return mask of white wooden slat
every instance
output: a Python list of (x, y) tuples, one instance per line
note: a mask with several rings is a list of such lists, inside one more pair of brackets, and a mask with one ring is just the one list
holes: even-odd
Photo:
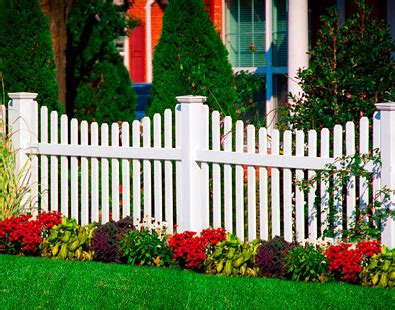
[[(380, 148), (380, 112), (375, 112), (373, 116), (373, 151), (381, 149)], [(372, 198), (376, 200), (383, 201), (379, 194), (378, 198), (376, 193), (381, 189), (381, 175), (380, 166), (378, 163), (373, 169), (373, 193), (372, 191), (373, 196)], [(376, 223), (372, 223), (375, 225), (376, 227)]]
[[(317, 238), (318, 234), (317, 229), (318, 228), (317, 209), (315, 206), (316, 193), (317, 187), (317, 182), (314, 182), (311, 186), (308, 195), (308, 238), (310, 242), (315, 242)], [(308, 158), (317, 158), (317, 132), (314, 130), (309, 130), (308, 135)], [(308, 174), (308, 179), (310, 180), (316, 176), (315, 171), (309, 169)]]
[[(334, 190), (333, 198), (335, 211), (335, 221), (334, 225), (335, 231), (335, 238), (340, 238), (342, 229), (342, 189), (335, 185)], [(343, 153), (343, 132), (342, 126), (336, 125), (334, 128), (334, 141), (333, 156), (336, 158), (342, 157)], [(334, 184), (338, 183), (339, 176), (336, 173), (333, 178), (334, 178)]]
[[(272, 237), (280, 236), (280, 174), (279, 169), (275, 168), (271, 168), (271, 183), (272, 213)], [(280, 141), (279, 132), (277, 129), (273, 129), (271, 133), (272, 133), (271, 140), (271, 154), (278, 155), (279, 151)]]
[[(93, 157), (91, 160), (91, 217), (91, 222), (99, 222), (99, 166), (98, 159)], [(91, 125), (91, 145), (97, 146), (99, 138), (99, 128), (97, 123), (93, 122)]]
[[(69, 188), (68, 184), (69, 180), (68, 173), (68, 158), (65, 156), (61, 156), (61, 193), (60, 197), (61, 211), (64, 216), (69, 217)], [(67, 115), (62, 115), (60, 120), (61, 122), (60, 131), (60, 143), (64, 145), (68, 145), (68, 120)]]
[[(327, 231), (328, 227), (329, 204), (329, 194), (328, 190), (329, 184), (327, 181), (322, 180), (320, 186), (320, 196), (321, 204), (320, 208), (321, 220), (321, 236)], [(323, 128), (321, 131), (321, 138), (320, 140), (321, 144), (320, 157), (325, 158), (329, 158), (329, 140), (330, 134), (329, 129)]]
[[(133, 222), (137, 222), (141, 220), (141, 164), (139, 160), (133, 160), (133, 218)], [(132, 144), (134, 148), (140, 148), (141, 126), (140, 121), (136, 120), (132, 122)]]
[[(305, 239), (305, 216), (304, 207), (305, 203), (304, 198), (304, 192), (298, 187), (296, 187), (295, 192), (296, 204), (295, 202), (296, 218), (296, 241), (300, 242)], [(296, 133), (296, 156), (303, 157), (304, 155), (304, 139), (305, 139), (303, 131), (298, 130)], [(304, 177), (304, 171), (297, 169), (295, 173), (297, 181), (303, 181)]]
[[(268, 197), (268, 174), (266, 168), (259, 168), (259, 211), (260, 225), (259, 229), (260, 233), (260, 239), (264, 240), (268, 240)], [(259, 128), (259, 154), (267, 154), (267, 132), (266, 128)]]
[[(254, 166), (248, 166), (248, 181), (247, 185), (248, 205), (248, 241), (252, 241), (256, 239), (256, 179), (256, 172)], [(256, 144), (255, 139), (255, 127), (252, 125), (247, 125), (247, 149), (248, 153), (255, 153), (255, 148)]]
[[(109, 191), (109, 164), (108, 159), (103, 158), (101, 161), (101, 196), (102, 218), (102, 223), (106, 223), (110, 220), (109, 211), (109, 196), (110, 198)], [(109, 146), (109, 128), (108, 124), (101, 124), (101, 146)]]
[[(39, 170), (38, 155), (30, 155), (31, 165), (31, 176), (30, 174), (31, 182), (31, 196), (32, 198), (31, 205), (33, 209), (32, 212), (33, 216), (38, 215), (39, 209)], [(33, 101), (33, 110), (32, 112), (35, 117), (32, 118), (31, 128), (32, 132), (31, 142), (38, 143), (39, 132), (38, 107), (38, 103), (35, 101)], [(1, 129), (0, 132), (1, 134)]]
[[(78, 218), (79, 210), (79, 188), (78, 165), (78, 157), (70, 157), (70, 171), (71, 169), (70, 178), (70, 197), (71, 213), (71, 217), (77, 220), (79, 224), (79, 216)], [(70, 141), (71, 145), (78, 145), (78, 122), (76, 119), (72, 119), (70, 123)]]
[[(360, 120), (359, 146), (360, 155), (364, 154), (368, 154), (369, 150), (369, 121), (367, 117), (362, 117)], [(360, 208), (361, 212), (366, 210), (369, 203), (369, 182), (366, 178), (360, 177), (359, 180), (359, 200)], [(365, 215), (365, 221), (368, 221), (368, 217)]]
[[(210, 204), (209, 206), (210, 194), (209, 188), (210, 182), (209, 166), (207, 163), (201, 162), (202, 176), (202, 210), (203, 208), (202, 214), (203, 218), (202, 219), (202, 223), (203, 227), (210, 227), (209, 218), (209, 212)], [(209, 123), (209, 109), (207, 105), (203, 105), (202, 114), (203, 112), (202, 121), (202, 150), (209, 150), (209, 130), (210, 132)]]
[[(59, 211), (58, 202), (58, 158), (55, 156), (51, 156), (50, 161), (50, 198), (51, 202), (50, 206), (51, 211)], [(50, 141), (51, 144), (58, 144), (58, 115), (56, 111), (52, 111), (50, 117), (51, 118)]]
[[(41, 155), (41, 174), (40, 179), (41, 189), (40, 187), (41, 195), (41, 200), (40, 207), (42, 211), (49, 211), (49, 184), (48, 157), (44, 155)], [(48, 110), (46, 106), (42, 106), (41, 109), (40, 126), (41, 124), (40, 133), (40, 142), (47, 143), (48, 141)]]
[[(235, 197), (236, 201), (236, 235), (241, 239), (239, 240), (244, 240), (244, 171), (242, 165), (237, 165), (236, 168), (235, 184), (236, 188)], [(236, 131), (235, 144), (236, 152), (243, 153), (244, 145), (244, 123), (240, 120), (236, 122)]]
[[(284, 239), (289, 242), (292, 242), (293, 238), (293, 221), (292, 212), (293, 206), (292, 201), (293, 197), (292, 186), (292, 171), (289, 169), (283, 169), (283, 196), (284, 218)], [(292, 156), (292, 132), (288, 130), (284, 132), (284, 155)]]
[[(88, 159), (84, 156), (81, 160), (81, 225), (85, 225), (89, 223), (89, 180), (88, 175), (89, 177)], [(81, 134), (80, 143), (81, 145), (86, 146), (88, 145), (88, 123), (85, 121), (81, 121), (81, 129), (80, 136)]]
[[(120, 220), (119, 195), (119, 187), (120, 183), (119, 178), (119, 159), (111, 159), (111, 210), (112, 214), (111, 218), (116, 221)], [(113, 123), (111, 126), (111, 144), (114, 148), (119, 146), (119, 127), (118, 123)]]
[[(219, 164), (213, 164), (213, 191), (212, 196), (213, 194), (213, 228), (221, 227), (221, 173), (221, 169)], [(220, 115), (218, 111), (214, 111), (212, 114), (212, 150), (219, 151), (220, 149)]]
[[(182, 217), (183, 219), (182, 210), (182, 166), (180, 161), (177, 161), (176, 164), (176, 224), (179, 225), (182, 223)], [(176, 148), (181, 148), (181, 106), (179, 103), (177, 106), (176, 104), (175, 115), (176, 138)]]
[[(232, 203), (233, 205), (232, 199), (233, 193), (232, 170), (232, 166), (227, 164), (224, 167), (224, 213), (225, 229), (229, 232), (233, 232), (233, 224)], [(224, 126), (223, 147), (224, 151), (232, 152), (232, 121), (231, 117), (227, 116), (224, 120)]]
[[(167, 232), (171, 234), (173, 227), (173, 170), (173, 166), (171, 161), (165, 161), (165, 221), (168, 223)], [(166, 109), (164, 115), (164, 144), (165, 148), (172, 148), (172, 113), (170, 109)]]
[[(160, 161), (156, 160), (154, 162), (154, 208), (155, 214), (154, 216), (156, 220), (161, 221), (163, 220), (162, 211), (162, 166)], [(155, 114), (153, 119), (154, 123), (154, 147), (161, 148), (161, 117), (159, 114)]]
[[(347, 229), (350, 229), (352, 223), (355, 223), (356, 194), (355, 177), (356, 176), (350, 175), (349, 180), (346, 185), (347, 191), (346, 203), (347, 211), (346, 209), (347, 219)], [(355, 153), (355, 126), (353, 122), (346, 122), (346, 156), (353, 156)]]
[[(125, 159), (122, 162), (122, 219), (130, 215), (130, 209), (131, 211), (130, 204), (130, 164), (129, 160)], [(130, 132), (129, 123), (123, 121), (121, 129), (121, 139), (122, 147), (130, 147)]]
[[(151, 162), (148, 160), (143, 160), (143, 182), (144, 204), (144, 217), (149, 216), (147, 217), (152, 217), (152, 201), (151, 197), (152, 193), (151, 186), (152, 179), (151, 178)], [(143, 125), (143, 147), (149, 148), (151, 145), (151, 127), (150, 129), (151, 123), (149, 117), (144, 117), (142, 121)]]

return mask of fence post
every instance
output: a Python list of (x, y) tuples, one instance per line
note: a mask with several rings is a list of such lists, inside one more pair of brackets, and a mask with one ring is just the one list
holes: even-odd
[(21, 186), (27, 189), (26, 194), (22, 201), (21, 207), (24, 209), (30, 209), (35, 206), (36, 202), (32, 190), (37, 186), (35, 177), (36, 173), (34, 172), (32, 163), (27, 153), (33, 144), (37, 143), (38, 139), (38, 111), (37, 102), (34, 101), (37, 96), (37, 93), (20, 92), (18, 93), (8, 93), (8, 95), (11, 99), (8, 104), (8, 124), (10, 128), (12, 146), (16, 153), (15, 161), (17, 173), (22, 173), (21, 182)]
[[(381, 122), (380, 127), (380, 145), (381, 161), (382, 165), (381, 170), (381, 186), (386, 187), (391, 190), (390, 197), (387, 203), (390, 210), (395, 211), (395, 102), (389, 102), (385, 103), (380, 103), (376, 104), (376, 108), (380, 111), (380, 118)], [(382, 243), (391, 248), (395, 248), (395, 219), (389, 215), (385, 222), (381, 236)]]
[(206, 97), (200, 96), (181, 96), (176, 99), (181, 105), (181, 150), (182, 180), (182, 223), (178, 223), (180, 231), (189, 230), (199, 232), (203, 229), (202, 224), (203, 213), (202, 210), (202, 173), (201, 164), (196, 161), (196, 152), (202, 145), (202, 134), (203, 104), (206, 100)]

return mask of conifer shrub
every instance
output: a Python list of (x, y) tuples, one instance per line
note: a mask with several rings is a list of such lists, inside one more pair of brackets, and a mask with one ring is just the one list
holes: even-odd
[(293, 103), (290, 107), (287, 116), (283, 118), (283, 122), (295, 129), (320, 129), (324, 127), (331, 128), (337, 124), (343, 125), (348, 121), (354, 121), (357, 125), (362, 116), (372, 117), (375, 110), (375, 103), (395, 100), (395, 64), (391, 56), (394, 47), (388, 26), (384, 21), (377, 21), (371, 15), (371, 8), (362, 0), (355, 0), (357, 9), (354, 15), (344, 21), (343, 28), (338, 25), (338, 14), (335, 8), (330, 9), (327, 14), (321, 18), (322, 24), (318, 34), (317, 44), (310, 50), (311, 60), (308, 68), (297, 72), (297, 78), (304, 93), (300, 96), (296, 94), (290, 94)]
[(68, 21), (67, 94), (67, 105), (74, 117), (100, 123), (122, 121), (134, 121), (136, 96), (131, 87), (131, 81), (127, 70), (115, 45), (115, 40), (119, 37), (125, 35), (127, 28), (134, 26), (135, 22), (127, 19), (125, 14), (110, 1), (80, 0), (74, 0), (69, 15)]
[(232, 69), (227, 58), (228, 54), (218, 34), (215, 30), (208, 14), (204, 9), (204, 2), (200, 0), (172, 0), (167, 7), (163, 19), (162, 35), (155, 49), (153, 61), (153, 82), (150, 97), (151, 102), (147, 114), (151, 116), (155, 113), (162, 113), (167, 108), (173, 109), (176, 103), (176, 96), (191, 95), (207, 96), (207, 104), (212, 108), (224, 114), (236, 116), (234, 105), (237, 100), (236, 93), (233, 87)]
[(37, 102), (41, 105), (45, 105), (51, 110), (63, 111), (63, 108), (57, 99), (58, 95), (58, 89), (53, 52), (51, 42), (51, 37), (48, 17), (44, 15), (40, 8), (39, 0), (20, 0), (16, 1), (8, 0), (0, 0), (0, 74), (4, 82), (5, 93), (16, 92), (33, 92), (38, 93)]

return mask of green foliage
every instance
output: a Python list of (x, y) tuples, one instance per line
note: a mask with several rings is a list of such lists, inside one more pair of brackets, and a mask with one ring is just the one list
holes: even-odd
[(390, 250), (383, 245), (382, 253), (376, 254), (371, 258), (368, 266), (364, 268), (361, 274), (362, 284), (368, 286), (376, 286), (384, 288), (395, 288), (395, 249)]
[(126, 19), (126, 15), (115, 7), (110, 0), (99, 1), (91, 0), (78, 0), (73, 2), (68, 19), (68, 29), (69, 43), (68, 48), (67, 103), (75, 117), (89, 121), (104, 122), (133, 121), (136, 101), (136, 96), (131, 87), (130, 78), (127, 70), (124, 66), (120, 55), (116, 48), (114, 42), (119, 36), (126, 35), (126, 29), (137, 23)]
[(120, 243), (123, 256), (127, 259), (127, 263), (142, 266), (169, 266), (172, 262), (172, 252), (170, 247), (166, 243), (166, 238), (163, 234), (159, 233), (155, 230), (151, 230), (147, 228), (140, 230), (132, 230), (124, 234), (123, 239)]
[[(377, 149), (373, 153), (365, 154), (358, 154), (337, 158), (333, 163), (326, 165), (324, 170), (320, 171), (313, 177), (309, 179), (297, 180), (296, 185), (305, 192), (309, 192), (314, 184), (318, 182), (326, 182), (330, 199), (329, 198), (327, 210), (321, 210), (321, 212), (327, 212), (328, 216), (327, 228), (324, 232), (324, 237), (339, 237), (340, 232), (335, 231), (335, 227), (342, 221), (343, 215), (336, 211), (336, 202), (343, 198), (345, 188), (350, 180), (351, 176), (363, 178), (370, 180), (376, 178), (381, 168), (380, 155)], [(353, 215), (354, 221), (349, 222), (349, 228), (342, 230), (342, 238), (343, 240), (352, 242), (371, 239), (379, 239), (381, 235), (382, 224), (389, 217), (395, 217), (395, 211), (391, 211), (390, 206), (387, 202), (391, 191), (385, 187), (373, 193), (373, 200), (361, 202), (361, 207), (354, 210)], [(373, 173), (366, 168), (368, 164), (372, 164)]]
[(174, 0), (169, 2), (163, 18), (162, 34), (155, 51), (153, 62), (153, 83), (151, 91), (151, 104), (147, 114), (151, 116), (155, 113), (162, 113), (167, 108), (173, 109), (176, 103), (176, 96), (193, 95), (207, 96), (207, 104), (212, 108), (218, 110), (224, 114), (235, 116), (234, 104), (238, 100), (233, 86), (232, 69), (227, 59), (227, 52), (207, 13), (204, 9), (204, 4), (202, 0)]
[(264, 118), (259, 112), (258, 103), (256, 98), (258, 93), (265, 85), (265, 78), (261, 75), (256, 74), (245, 71), (240, 71), (234, 74), (234, 87), (236, 91), (237, 95), (237, 103), (234, 104), (234, 108), (236, 109), (236, 113), (239, 118), (245, 120), (249, 123), (253, 124), (257, 127), (263, 127)]
[(328, 273), (328, 259), (322, 252), (321, 248), (308, 243), (304, 246), (295, 247), (289, 251), (287, 256), (285, 256), (285, 265), (288, 270), (288, 274), (292, 280), (308, 282), (321, 282), (325, 281)]
[(256, 251), (260, 244), (261, 240), (254, 240), (253, 242), (245, 243), (241, 242), (235, 235), (228, 233), (225, 241), (219, 241), (212, 251), (207, 257), (204, 262), (206, 273), (213, 274), (222, 274), (228, 276), (235, 275), (241, 275), (256, 276), (258, 272), (258, 268), (255, 265), (255, 257)]
[(40, 245), (42, 256), (53, 258), (58, 258), (72, 260), (92, 260), (94, 254), (90, 244), (90, 240), (94, 231), (98, 225), (95, 222), (85, 226), (78, 225), (75, 219), (71, 220), (64, 216), (61, 224), (53, 226), (50, 230), (48, 236), (44, 239)]
[(51, 43), (51, 36), (49, 28), (49, 19), (42, 13), (38, 0), (0, 0), (0, 74), (4, 80), (5, 92), (34, 92), (38, 93), (37, 102), (41, 105), (47, 106), (51, 110), (63, 111), (63, 108), (57, 99), (58, 94), (54, 58)]
[(329, 10), (327, 15), (322, 17), (322, 25), (319, 31), (316, 46), (310, 50), (311, 60), (308, 68), (298, 71), (297, 78), (304, 93), (301, 97), (297, 94), (290, 94), (294, 104), (290, 106), (288, 116), (283, 119), (284, 123), (288, 123), (294, 129), (320, 129), (324, 127), (332, 128), (336, 124), (344, 125), (348, 121), (353, 121), (358, 125), (360, 117), (365, 116), (371, 117), (375, 110), (375, 103), (395, 100), (395, 64), (391, 57), (391, 52), (394, 48), (388, 26), (384, 21), (377, 21), (372, 17), (369, 6), (361, 0), (355, 0), (357, 11), (352, 17), (345, 20), (343, 27), (339, 27), (337, 11), (333, 8)]

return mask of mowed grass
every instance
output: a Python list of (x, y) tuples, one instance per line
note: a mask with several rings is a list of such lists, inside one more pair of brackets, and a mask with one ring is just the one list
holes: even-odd
[(274, 279), (212, 276), (185, 271), (174, 268), (149, 268), (93, 262), (85, 262), (54, 260), (32, 257), (21, 257), (0, 255), (0, 309), (35, 309), (39, 308), (58, 309), (233, 309), (358, 309), (362, 308), (395, 309), (395, 290), (388, 290), (336, 283), (319, 284), (295, 282)]

